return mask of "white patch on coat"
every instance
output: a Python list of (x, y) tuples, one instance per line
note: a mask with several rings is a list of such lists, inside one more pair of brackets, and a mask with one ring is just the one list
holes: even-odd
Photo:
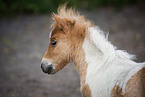
[[(133, 56), (128, 54), (127, 52), (120, 50), (116, 50), (116, 46), (115, 48), (105, 37), (104, 33), (97, 27), (92, 27), (88, 28), (90, 32), (90, 40), (86, 39), (88, 38), (86, 36), (83, 45), (83, 49), (85, 53), (85, 60), (88, 65), (86, 77), (86, 84), (88, 84), (90, 88), (92, 97), (109, 97), (111, 96), (111, 92), (113, 88), (115, 85), (119, 85), (122, 89), (124, 93), (125, 89), (125, 87), (127, 83), (128, 80), (138, 71), (144, 67), (145, 67), (145, 63), (137, 63), (133, 61), (132, 60)], [(87, 33), (86, 35), (88, 35)]]

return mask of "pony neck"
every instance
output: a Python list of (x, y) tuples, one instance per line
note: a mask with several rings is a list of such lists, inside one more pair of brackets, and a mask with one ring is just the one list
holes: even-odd
[(85, 37), (84, 35), (83, 39), (78, 40), (78, 38), (74, 40), (77, 40), (74, 45), (75, 45), (72, 50), (72, 60), (77, 68), (78, 72), (79, 71), (81, 78), (81, 80), (85, 79), (87, 68), (90, 65), (94, 65), (92, 66), (96, 69), (94, 70), (97, 71), (101, 69), (101, 68), (105, 68), (114, 61), (118, 59), (118, 58), (121, 59), (131, 61), (135, 57), (131, 55), (126, 52), (125, 52), (121, 50), (116, 50), (116, 47), (115, 47), (109, 42), (105, 36), (103, 31), (102, 31), (97, 27), (89, 27), (87, 31), (86, 32)]
[[(72, 60), (77, 69), (81, 76), (84, 74), (85, 70), (87, 67), (87, 65), (85, 61), (85, 54), (82, 47), (83, 45), (83, 41), (81, 44), (81, 42), (78, 44), (74, 44), (77, 46), (73, 47), (72, 54)], [(74, 48), (75, 48), (75, 49), (74, 50)]]
[(84, 38), (79, 40), (78, 39), (74, 39), (79, 41), (79, 43), (76, 43), (74, 47), (73, 46), (72, 60), (77, 68), (77, 69), (79, 72), (81, 76), (85, 76), (83, 75), (86, 74), (87, 67), (90, 62), (87, 61), (86, 58), (88, 55), (90, 60), (90, 58), (94, 59), (91, 61), (94, 62), (94, 61), (99, 64), (100, 64), (100, 66), (106, 62), (111, 62), (115, 57), (115, 48), (107, 39), (102, 31), (97, 27), (90, 27), (86, 30)]
[(85, 59), (85, 54), (83, 48), (83, 43), (85, 38), (85, 34), (84, 36), (80, 37), (82, 38), (78, 37), (73, 37), (73, 40), (76, 40), (76, 42), (73, 41), (73, 46), (71, 52), (72, 50), (71, 54), (72, 58), (71, 56), (72, 61), (77, 69), (80, 75), (81, 83), (81, 84), (85, 84), (85, 80), (87, 68), (87, 65)]

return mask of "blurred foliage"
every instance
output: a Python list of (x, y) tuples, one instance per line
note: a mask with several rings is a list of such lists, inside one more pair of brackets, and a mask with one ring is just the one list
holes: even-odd
[(145, 3), (145, 0), (0, 0), (0, 16), (5, 15), (14, 15), (20, 13), (48, 13), (54, 11), (56, 11), (57, 7), (62, 4), (67, 2), (69, 6), (73, 6), (85, 9), (93, 9), (97, 7), (104, 6), (109, 6), (117, 8), (121, 8), (123, 6), (135, 4), (141, 3)]

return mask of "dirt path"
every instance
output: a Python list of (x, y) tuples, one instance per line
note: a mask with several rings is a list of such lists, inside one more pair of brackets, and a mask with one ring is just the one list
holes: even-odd
[[(42, 57), (46, 50), (48, 45), (49, 25), (50, 17), (47, 15), (31, 15), (27, 16), (19, 16), (14, 19), (6, 19), (0, 20), (0, 97), (81, 97), (79, 90), (80, 85), (79, 84), (79, 75), (75, 68), (72, 64), (67, 66), (61, 71), (55, 75), (49, 76), (41, 72), (40, 66), (40, 62)], [(87, 18), (91, 19), (98, 25), (106, 31), (109, 31), (110, 33), (109, 39), (120, 49), (125, 49), (130, 53), (137, 54), (137, 61), (145, 61), (145, 12), (142, 10), (134, 7), (132, 8), (126, 8), (119, 12), (114, 12), (113, 10), (104, 8), (96, 11), (90, 12), (83, 11), (81, 13), (88, 17)]]

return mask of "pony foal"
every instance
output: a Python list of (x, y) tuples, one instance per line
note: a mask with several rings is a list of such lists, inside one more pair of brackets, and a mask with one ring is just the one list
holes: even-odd
[(145, 97), (145, 63), (137, 63), (133, 61), (133, 56), (121, 50), (117, 50), (105, 37), (104, 33), (97, 27), (94, 26), (93, 23), (88, 20), (83, 16), (78, 13), (77, 13), (72, 9), (66, 9), (66, 6), (62, 6), (58, 8), (58, 14), (53, 14), (53, 21), (54, 21), (52, 25), (53, 29), (51, 33), (50, 34), (49, 45), (47, 50), (42, 60), (41, 65), (42, 71), (49, 74), (53, 74), (57, 72), (72, 61), (75, 65), (80, 75), (81, 83), (81, 92), (84, 97)]

